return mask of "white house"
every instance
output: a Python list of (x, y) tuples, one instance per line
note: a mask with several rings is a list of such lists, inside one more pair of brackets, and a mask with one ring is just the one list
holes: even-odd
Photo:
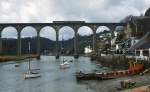
[(89, 46), (88, 46), (84, 48), (84, 53), (87, 54), (92, 52), (92, 48)]

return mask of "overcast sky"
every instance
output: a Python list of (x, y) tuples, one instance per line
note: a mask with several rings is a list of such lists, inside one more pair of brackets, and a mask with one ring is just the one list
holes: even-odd
[[(8, 22), (6, 23), (15, 22), (45, 22), (49, 23), (53, 21), (77, 21), (75, 20), (90, 22), (118, 22), (128, 15), (133, 15), (138, 16), (145, 13), (144, 12), (150, 7), (150, 0), (0, 0), (0, 21), (1, 23)], [(54, 30), (51, 28), (43, 28), (43, 31), (41, 32), (41, 36), (50, 37), (48, 38), (54, 39), (53, 37), (54, 33), (50, 31), (48, 33), (52, 35), (47, 35), (44, 30)], [(10, 36), (14, 37), (15, 35), (14, 31), (12, 32), (8, 32), (8, 29), (11, 29), (7, 27), (7, 32), (4, 32), (3, 33), (2, 37), (10, 37)], [(65, 33), (65, 37), (69, 37), (66, 35), (70, 34), (73, 35), (73, 33), (67, 33), (70, 31), (66, 32)], [(23, 36), (26, 36), (30, 33), (23, 33)], [(83, 30), (90, 30), (87, 28), (80, 28)], [(26, 28), (26, 30), (30, 30), (33, 28)], [(68, 29), (64, 28), (63, 30), (70, 30), (72, 29)], [(31, 34), (35, 35), (33, 31), (29, 34)], [(72, 36), (69, 35), (71, 39)], [(92, 32), (87, 32), (90, 33)]]

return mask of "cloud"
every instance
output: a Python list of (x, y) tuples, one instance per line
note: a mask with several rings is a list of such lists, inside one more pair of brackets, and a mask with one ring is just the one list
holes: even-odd
[[(118, 22), (128, 15), (132, 15), (139, 16), (140, 14), (145, 12), (150, 6), (150, 0), (87, 0), (61, 0), (1, 0), (0, 5), (0, 21), (1, 23), (6, 22), (8, 23), (13, 22), (45, 22), (49, 23), (53, 21), (58, 21), (62, 20), (66, 21), (70, 21), (74, 20), (75, 21), (77, 20), (91, 22)], [(48, 35), (45, 36), (48, 37)]]
[(83, 20), (91, 22), (118, 22), (123, 18), (128, 15), (132, 14), (135, 15), (139, 15), (139, 14), (144, 12), (149, 6), (150, 4), (150, 0), (104, 0), (81, 0), (79, 1), (71, 0), (27, 0), (1, 0), (0, 5), (0, 18), (1, 18), (0, 22), (50, 22), (58, 20)]

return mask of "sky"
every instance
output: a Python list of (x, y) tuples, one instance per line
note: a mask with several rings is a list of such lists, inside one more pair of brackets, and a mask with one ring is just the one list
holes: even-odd
[[(145, 13), (145, 12), (150, 6), (150, 0), (0, 0), (0, 23), (17, 23), (15, 22), (24, 23), (34, 23), (32, 22), (39, 23), (49, 23), (53, 21), (77, 21), (96, 22), (118, 22), (127, 16), (130, 15), (138, 16)], [(40, 35), (44, 37), (46, 37), (55, 40), (55, 34), (54, 30), (50, 27), (46, 27), (44, 28), (43, 28)], [(2, 37), (9, 37), (16, 37), (16, 32), (14, 28), (5, 28), (3, 32), (2, 33)], [(30, 27), (28, 27), (23, 30), (27, 30), (22, 32), (22, 37), (31, 36), (35, 36), (36, 34), (35, 30)], [(61, 29), (62, 31), (67, 30), (64, 32), (59, 32), (64, 34), (65, 39), (73, 38), (72, 37), (75, 33), (68, 31), (73, 29), (66, 27), (65, 27)], [(91, 34), (91, 30), (86, 27), (79, 29), (85, 31), (83, 32), (80, 31), (80, 34), (84, 35)], [(102, 26), (102, 28), (100, 31), (104, 28)], [(61, 39), (61, 37), (58, 38)]]

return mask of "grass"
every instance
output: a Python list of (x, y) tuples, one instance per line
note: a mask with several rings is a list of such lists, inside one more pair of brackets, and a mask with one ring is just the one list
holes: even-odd
[[(24, 59), (29, 58), (29, 56), (29, 55), (15, 56), (17, 55), (12, 56), (7, 55), (3, 56), (0, 56), (0, 62), (13, 61), (23, 60)], [(31, 55), (30, 56), (32, 58), (37, 58), (37, 55), (33, 54)]]

